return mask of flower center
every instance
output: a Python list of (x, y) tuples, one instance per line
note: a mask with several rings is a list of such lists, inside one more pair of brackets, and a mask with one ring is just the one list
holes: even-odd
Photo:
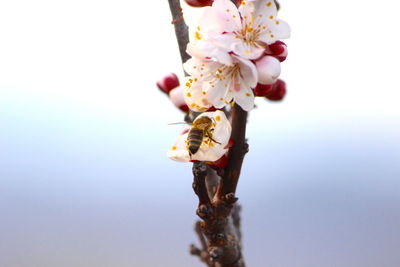
[(259, 36), (261, 31), (260, 29), (251, 27), (251, 25), (245, 24), (241, 31), (235, 32), (236, 38), (240, 39), (249, 45), (256, 45), (257, 41), (259, 40)]

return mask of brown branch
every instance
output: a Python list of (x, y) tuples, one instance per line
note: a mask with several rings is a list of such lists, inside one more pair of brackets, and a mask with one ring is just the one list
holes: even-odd
[(233, 147), (230, 148), (228, 156), (228, 164), (225, 168), (222, 177), (222, 182), (218, 188), (217, 195), (220, 197), (230, 193), (235, 193), (240, 174), (243, 161), (245, 155), (248, 151), (248, 145), (245, 138), (246, 131), (247, 117), (247, 112), (242, 109), (239, 105), (235, 104), (231, 110), (231, 121), (232, 129), (231, 138), (234, 142)]
[(175, 32), (177, 39), (180, 53), (181, 59), (183, 63), (187, 61), (190, 57), (186, 52), (186, 47), (189, 41), (188, 28), (185, 22), (183, 15), (182, 9), (179, 0), (168, 0), (172, 16), (172, 23), (174, 24)]

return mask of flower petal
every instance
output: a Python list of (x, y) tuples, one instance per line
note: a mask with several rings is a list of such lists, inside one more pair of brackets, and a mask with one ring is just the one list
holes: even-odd
[(196, 80), (196, 78), (190, 77), (188, 77), (186, 81), (184, 90), (183, 95), (184, 93), (184, 99), (188, 107), (192, 110), (197, 112), (201, 112), (205, 111), (211, 107), (212, 106), (211, 104), (205, 96), (205, 94), (202, 89), (202, 81)]
[(254, 88), (257, 84), (258, 80), (258, 76), (256, 67), (255, 67), (254, 63), (249, 60), (245, 59), (235, 56), (233, 56), (235, 60), (239, 65), (240, 67), (240, 71), (242, 79), (245, 81), (246, 85), (252, 88)]
[(189, 153), (187, 149), (186, 141), (187, 139), (188, 133), (181, 135), (175, 142), (173, 146), (170, 149), (167, 154), (168, 157), (176, 161), (182, 162), (186, 162), (190, 161), (190, 158)]
[(246, 111), (250, 111), (254, 106), (254, 95), (252, 89), (248, 86), (244, 80), (241, 80), (240, 85), (240, 91), (234, 92), (234, 99), (235, 103), (239, 105), (242, 109)]

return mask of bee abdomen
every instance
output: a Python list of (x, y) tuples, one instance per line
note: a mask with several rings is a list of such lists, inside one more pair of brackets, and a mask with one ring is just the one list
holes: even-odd
[(187, 140), (188, 142), (188, 149), (190, 153), (191, 154), (195, 154), (198, 150), (199, 149), (203, 139), (203, 130), (192, 128), (189, 132)]

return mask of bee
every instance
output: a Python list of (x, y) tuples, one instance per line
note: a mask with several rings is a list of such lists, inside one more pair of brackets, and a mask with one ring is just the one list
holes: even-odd
[(207, 138), (211, 141), (215, 143), (220, 144), (222, 144), (213, 139), (213, 134), (215, 123), (213, 117), (212, 119), (208, 117), (204, 116), (197, 119), (192, 123), (174, 123), (177, 124), (187, 124), (192, 126), (189, 131), (188, 134), (187, 141), (186, 139), (187, 145), (187, 149), (189, 153), (190, 157), (191, 156), (198, 152), (199, 149), (205, 138)]
[(213, 127), (215, 124), (211, 118), (203, 116), (196, 120), (192, 123), (192, 127), (189, 131), (187, 139), (187, 148), (189, 152), (190, 156), (191, 156), (196, 153), (199, 149), (202, 143), (204, 138), (208, 138), (212, 141), (218, 144), (222, 144), (213, 139), (212, 135), (214, 135), (212, 133), (214, 129)]

